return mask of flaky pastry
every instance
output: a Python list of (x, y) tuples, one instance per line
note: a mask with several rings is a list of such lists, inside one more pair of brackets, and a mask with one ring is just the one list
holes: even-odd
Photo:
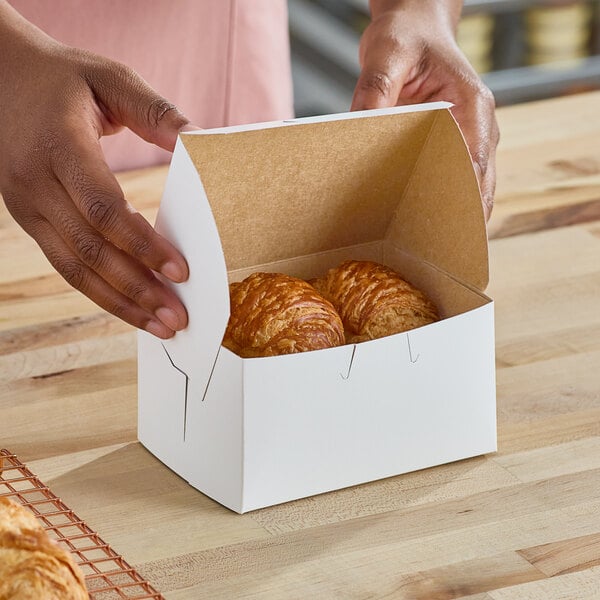
[(355, 343), (375, 339), (416, 328), (439, 320), (436, 308), (430, 300), (420, 291), (404, 280), (392, 269), (374, 262), (349, 260), (328, 271), (324, 277), (310, 281), (313, 285), (324, 297), (330, 301), (339, 313), (344, 325), (347, 343)]
[(304, 281), (284, 274), (258, 272), (251, 275), (241, 282), (230, 284), (231, 314), (223, 342), (224, 346), (244, 358), (272, 356), (328, 348), (344, 344), (343, 326), (339, 316), (331, 303), (326, 300), (310, 285)]
[(89, 600), (83, 575), (68, 552), (59, 547), (57, 543), (51, 540), (33, 514), (25, 508), (9, 499), (0, 497), (0, 600)]

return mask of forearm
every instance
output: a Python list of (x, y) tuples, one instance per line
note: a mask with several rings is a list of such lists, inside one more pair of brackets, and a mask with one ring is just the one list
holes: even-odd
[(372, 19), (375, 19), (386, 12), (400, 10), (410, 12), (416, 11), (422, 13), (424, 18), (438, 17), (448, 24), (454, 34), (459, 21), (463, 5), (463, 0), (369, 0)]

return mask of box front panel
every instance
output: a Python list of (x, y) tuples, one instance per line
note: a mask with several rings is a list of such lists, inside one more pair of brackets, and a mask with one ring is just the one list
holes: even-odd
[(496, 450), (496, 425), (493, 304), (489, 303), (470, 312), (406, 333), (339, 349), (355, 351), (336, 354), (336, 360), (320, 360), (331, 351), (309, 353), (270, 360), (252, 360), (245, 363), (244, 444), (244, 511), (489, 452)]

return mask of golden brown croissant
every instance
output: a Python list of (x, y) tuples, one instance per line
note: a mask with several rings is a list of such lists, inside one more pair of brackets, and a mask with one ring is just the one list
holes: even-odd
[(283, 274), (258, 272), (251, 275), (243, 281), (230, 285), (231, 315), (223, 342), (224, 346), (244, 358), (271, 356), (328, 348), (344, 344), (343, 326), (339, 316), (330, 302), (321, 297), (313, 287), (304, 281)]
[(421, 292), (405, 281), (392, 269), (374, 262), (349, 260), (332, 269), (322, 278), (311, 281), (314, 286), (338, 311), (344, 325), (347, 343), (355, 343), (379, 338), (412, 329), (438, 320), (437, 310), (430, 300)]
[(33, 514), (25, 508), (9, 499), (0, 497), (0, 600), (88, 600), (89, 596), (86, 590), (83, 575), (68, 552), (59, 547), (57, 543), (51, 540)]

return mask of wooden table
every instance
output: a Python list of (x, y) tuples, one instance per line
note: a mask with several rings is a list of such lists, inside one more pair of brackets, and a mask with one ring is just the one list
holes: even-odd
[[(503, 136), (499, 153), (497, 207), (491, 223), (491, 296), (496, 300), (499, 449), (497, 453), (238, 516), (198, 493), (161, 464), (136, 442), (136, 369), (134, 332), (72, 290), (53, 272), (33, 242), (0, 209), (0, 445), (15, 451), (51, 488), (162, 591), (169, 600), (232, 598), (275, 599), (444, 599), (497, 600), (600, 599), (600, 93), (502, 109), (498, 112)], [(161, 168), (121, 175), (120, 180), (129, 199), (152, 220), (167, 170)]]

